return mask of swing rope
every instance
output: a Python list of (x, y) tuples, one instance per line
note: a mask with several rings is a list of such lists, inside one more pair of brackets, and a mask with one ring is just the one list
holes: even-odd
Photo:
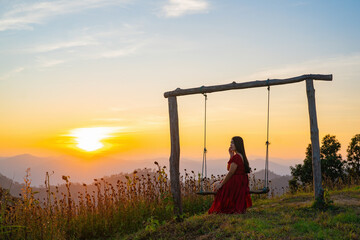
[(268, 99), (267, 116), (267, 132), (266, 149), (266, 153), (265, 170), (265, 183), (264, 190), (267, 189), (268, 189), (268, 153), (269, 143), (269, 119), (270, 101), (270, 90), (269, 79), (267, 79), (268, 88), (267, 86), (268, 94)]
[(203, 157), (202, 168), (202, 172), (201, 179), (202, 177), (201, 184), (200, 192), (203, 192), (204, 178), (204, 171), (205, 173), (205, 179), (207, 176), (207, 168), (206, 155), (207, 151), (206, 144), (206, 132), (207, 114), (207, 95), (208, 94), (204, 93), (203, 94), (205, 98), (205, 106), (204, 123), (204, 142)]
[[(264, 188), (259, 190), (250, 190), (251, 195), (252, 194), (262, 194), (267, 193), (269, 192), (269, 188), (268, 184), (269, 180), (268, 172), (269, 144), (270, 144), (269, 139), (269, 127), (270, 99), (270, 90), (269, 79), (267, 79), (267, 84), (268, 96), (267, 117), (267, 130), (266, 151), (265, 169)], [(207, 112), (207, 97), (206, 93), (203, 93), (203, 94), (205, 98), (205, 105), (204, 126), (204, 147), (203, 156), (201, 181), (200, 186), (200, 190), (201, 191), (196, 194), (205, 195), (214, 195), (217, 193), (215, 192), (204, 191), (203, 184), (204, 186), (204, 171), (205, 173), (205, 179), (207, 176), (207, 172), (206, 155), (207, 151), (206, 144), (206, 134)]]

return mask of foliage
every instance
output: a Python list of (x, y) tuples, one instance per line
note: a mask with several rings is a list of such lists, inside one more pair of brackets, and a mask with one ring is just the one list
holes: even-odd
[(344, 173), (343, 168), (343, 164), (341, 154), (337, 153), (340, 151), (341, 145), (339, 141), (337, 140), (335, 136), (332, 136), (328, 134), (322, 139), (322, 145), (320, 149), (321, 167), (322, 175), (324, 178), (328, 178), (333, 184), (336, 180), (337, 181), (343, 177)]
[(360, 134), (356, 134), (351, 140), (351, 141), (347, 149), (347, 153), (346, 170), (351, 178), (356, 178), (354, 179), (359, 180), (360, 176)]
[[(341, 154), (337, 153), (340, 151), (341, 145), (335, 136), (328, 135), (324, 136), (320, 150), (321, 170), (323, 179), (325, 184), (333, 185), (336, 181), (342, 181), (344, 174), (344, 167), (342, 159)], [(301, 182), (303, 186), (308, 185), (312, 185), (313, 180), (312, 163), (312, 146), (313, 145), (309, 144), (306, 150), (306, 155), (303, 164), (298, 164), (294, 167), (290, 167), (293, 178), (291, 185), (293, 188), (297, 188), (296, 184), (297, 180)]]
[[(21, 198), (17, 199), (12, 198), (7, 194), (2, 194), (0, 206), (0, 239), (81, 239), (106, 238), (117, 233), (122, 235), (136, 231), (140, 229), (145, 229), (150, 232), (155, 230), (165, 221), (173, 219), (173, 212), (174, 208), (171, 193), (170, 184), (164, 167), (155, 162), (158, 169), (154, 173), (138, 176), (138, 171), (134, 171), (132, 175), (126, 177), (126, 181), (118, 181), (115, 185), (108, 182), (103, 178), (99, 179), (94, 179), (96, 190), (90, 192), (87, 185), (83, 184), (84, 191), (78, 192), (77, 196), (71, 193), (72, 184), (69, 176), (63, 176), (67, 192), (60, 192), (58, 187), (55, 192), (51, 191), (49, 174), (47, 174), (45, 183), (48, 195), (42, 203), (36, 197), (37, 193), (32, 190), (29, 170), (24, 180), (25, 184)], [(184, 217), (203, 212), (209, 208), (212, 201), (212, 196), (205, 197), (196, 195), (200, 187), (198, 179), (186, 173), (186, 177), (181, 176), (181, 190), (183, 194)], [(211, 179), (207, 179), (206, 184), (217, 179), (214, 175)]]
[(330, 196), (328, 190), (325, 189), (323, 193), (323, 198), (316, 198), (312, 205), (312, 207), (316, 210), (320, 210), (324, 211), (328, 210), (328, 209), (333, 207), (333, 200), (330, 199)]
[(296, 188), (294, 182), (295, 181), (300, 180), (303, 184), (303, 185), (312, 183), (313, 179), (312, 168), (312, 146), (310, 143), (306, 149), (306, 151), (305, 158), (303, 164), (299, 164), (295, 165), (295, 167), (290, 166), (292, 176), (294, 177), (293, 179), (292, 186)]
[[(195, 193), (200, 191), (201, 184), (205, 191), (209, 191), (213, 182), (219, 180), (224, 176), (213, 176), (203, 179), (193, 171), (189, 172), (185, 170), (185, 174), (180, 176), (180, 181), (184, 214), (174, 217), (174, 205), (171, 193), (171, 188), (166, 169), (155, 162), (157, 171), (135, 171), (121, 180), (109, 182), (107, 178), (95, 179), (92, 185), (71, 184), (69, 176), (63, 176), (64, 187), (56, 186), (55, 188), (50, 186), (50, 175), (46, 173), (45, 183), (46, 193), (41, 202), (37, 196), (40, 194), (32, 189), (29, 169), (24, 180), (25, 184), (20, 198), (13, 198), (7, 193), (1, 195), (0, 210), (0, 239), (104, 239), (116, 234), (120, 236), (143, 229), (150, 233), (155, 231), (167, 221), (181, 222), (190, 216), (206, 212), (213, 201), (213, 196), (200, 196)], [(261, 189), (265, 184), (253, 175), (250, 179), (251, 189)], [(271, 192), (267, 195), (258, 195), (252, 196), (254, 202), (273, 196), (274, 191), (270, 184)], [(77, 187), (78, 192), (72, 190)]]
[(296, 179), (293, 178), (289, 180), (289, 188), (290, 192), (294, 194), (295, 193), (299, 190), (299, 186)]

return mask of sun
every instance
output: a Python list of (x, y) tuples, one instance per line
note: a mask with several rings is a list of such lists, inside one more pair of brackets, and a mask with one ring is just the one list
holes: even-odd
[(104, 145), (101, 141), (107, 138), (112, 137), (112, 134), (119, 130), (119, 127), (93, 127), (89, 128), (79, 128), (71, 130), (70, 134), (68, 136), (74, 137), (77, 144), (76, 146), (79, 148), (88, 152), (92, 152), (100, 149), (104, 147)]

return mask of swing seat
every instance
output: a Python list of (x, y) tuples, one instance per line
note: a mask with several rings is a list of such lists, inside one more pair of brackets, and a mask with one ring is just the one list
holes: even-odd
[(208, 191), (199, 191), (201, 192), (196, 192), (196, 194), (201, 195), (216, 195), (216, 192)]
[(269, 188), (268, 188), (264, 187), (266, 188), (255, 190), (250, 190), (250, 194), (265, 194), (269, 192)]
[[(264, 188), (262, 189), (254, 190), (250, 190), (250, 194), (265, 194), (269, 192), (269, 188)], [(216, 195), (216, 192), (208, 191), (199, 191), (201, 192), (196, 192), (196, 194), (201, 195)]]

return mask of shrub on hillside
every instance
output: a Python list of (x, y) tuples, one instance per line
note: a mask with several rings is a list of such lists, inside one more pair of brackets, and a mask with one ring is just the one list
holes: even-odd
[[(342, 182), (345, 176), (344, 171), (344, 162), (341, 155), (339, 153), (341, 145), (335, 136), (327, 135), (323, 136), (325, 137), (322, 140), (322, 144), (320, 148), (320, 153), (321, 167), (322, 177), (326, 185), (333, 185), (338, 182)], [(290, 167), (293, 178), (291, 183), (288, 184), (292, 184), (294, 189), (296, 184), (301, 183), (303, 187), (307, 185), (312, 185), (313, 181), (312, 160), (312, 146), (313, 145), (309, 144), (306, 150), (306, 155), (303, 164), (298, 164), (294, 167)]]

